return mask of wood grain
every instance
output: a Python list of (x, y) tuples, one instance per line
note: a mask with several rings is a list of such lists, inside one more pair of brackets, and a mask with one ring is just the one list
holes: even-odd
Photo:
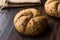
[[(38, 36), (34, 37), (27, 37), (22, 35), (17, 32), (13, 24), (13, 20), (16, 13), (21, 10), (23, 9), (30, 8), (34, 8), (32, 7), (25, 7), (15, 8), (3, 9), (4, 10), (7, 12), (2, 14), (0, 13), (1, 18), (0, 16), (0, 21), (1, 19), (0, 23), (1, 25), (0, 28), (2, 25), (2, 29), (3, 28), (1, 32), (2, 32), (1, 37), (0, 35), (0, 40), (60, 40), (60, 19), (51, 17), (46, 14), (43, 7), (37, 6), (33, 7), (37, 9), (41, 12), (41, 14), (47, 17), (48, 25), (48, 26), (42, 34)], [(5, 27), (5, 28), (4, 29), (4, 27)]]

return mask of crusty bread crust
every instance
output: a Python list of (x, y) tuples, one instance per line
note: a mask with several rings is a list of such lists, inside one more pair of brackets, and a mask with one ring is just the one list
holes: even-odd
[(42, 16), (38, 10), (33, 8), (28, 8), (30, 9), (26, 9), (19, 12), (15, 15), (14, 20), (14, 24), (17, 31), (24, 35), (31, 36), (35, 36), (42, 32), (47, 25), (47, 20), (45, 16)]

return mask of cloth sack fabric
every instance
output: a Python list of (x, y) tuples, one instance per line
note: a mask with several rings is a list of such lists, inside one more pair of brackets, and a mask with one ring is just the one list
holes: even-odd
[[(27, 6), (26, 4), (36, 5), (36, 3), (39, 3), (40, 4), (41, 2), (40, 0), (0, 0), (0, 9), (4, 8), (4, 7), (18, 7), (18, 6), (23, 6), (24, 5), (25, 6), (26, 5)], [(32, 4), (31, 3), (32, 3)], [(24, 4), (25, 4), (25, 5)]]

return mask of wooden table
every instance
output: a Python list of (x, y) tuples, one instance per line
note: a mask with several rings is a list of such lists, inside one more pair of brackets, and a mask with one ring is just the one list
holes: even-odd
[(19, 11), (26, 8), (30, 8), (28, 7), (12, 8), (4, 9), (1, 11), (0, 12), (0, 40), (60, 40), (60, 19), (54, 18), (51, 17), (45, 14), (44, 9), (45, 8), (39, 6), (35, 7), (37, 6), (33, 7), (41, 11), (41, 14), (47, 17), (48, 25), (47, 29), (39, 36), (35, 37), (29, 37), (23, 36), (17, 32), (15, 28), (14, 29), (13, 21), (15, 14)]

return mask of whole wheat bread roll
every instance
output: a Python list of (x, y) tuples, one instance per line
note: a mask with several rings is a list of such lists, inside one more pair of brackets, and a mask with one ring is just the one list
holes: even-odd
[(49, 15), (53, 17), (60, 18), (60, 1), (58, 0), (47, 0), (47, 2), (45, 4), (45, 12)]
[(29, 9), (25, 9), (20, 11), (15, 15), (14, 20), (14, 24), (17, 31), (21, 34), (28, 36), (35, 36), (43, 32), (44, 29), (47, 25), (47, 20), (45, 16), (42, 16), (38, 10), (33, 8), (27, 8)]

